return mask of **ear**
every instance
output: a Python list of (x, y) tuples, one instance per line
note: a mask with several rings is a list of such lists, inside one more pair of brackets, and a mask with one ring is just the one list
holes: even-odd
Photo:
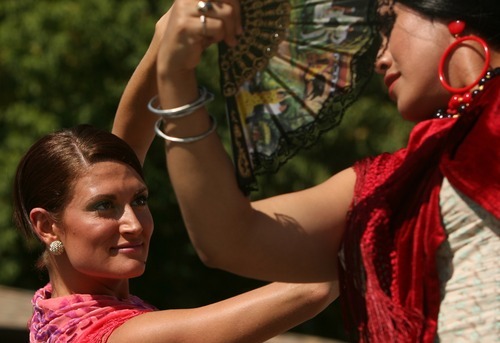
[(58, 239), (58, 236), (54, 230), (55, 226), (55, 222), (51, 214), (46, 210), (42, 208), (33, 208), (30, 212), (30, 218), (34, 231), (41, 241), (48, 245), (53, 241)]

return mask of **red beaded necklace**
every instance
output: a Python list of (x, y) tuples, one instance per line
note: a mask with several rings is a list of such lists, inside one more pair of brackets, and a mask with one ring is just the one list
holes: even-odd
[(470, 105), (473, 100), (479, 93), (483, 91), (485, 86), (488, 81), (497, 76), (500, 75), (500, 68), (496, 68), (486, 72), (485, 76), (480, 79), (477, 84), (479, 86), (474, 90), (472, 92), (468, 91), (461, 95), (455, 93), (451, 98), (448, 104), (448, 108), (446, 110), (440, 109), (436, 112), (435, 117), (438, 118), (449, 118), (456, 117), (465, 112)]

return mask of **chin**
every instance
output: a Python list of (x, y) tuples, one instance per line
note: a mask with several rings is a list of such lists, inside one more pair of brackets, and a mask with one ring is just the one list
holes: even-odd
[(139, 261), (134, 261), (134, 265), (127, 265), (129, 266), (124, 265), (118, 272), (119, 273), (121, 277), (129, 278), (133, 278), (138, 277), (144, 274), (146, 265), (145, 262)]
[(144, 269), (142, 272), (133, 274), (127, 277), (127, 278), (131, 279), (139, 277), (143, 275), (144, 273)]
[(144, 268), (140, 270), (139, 269), (135, 270), (126, 271), (120, 272), (118, 273), (121, 279), (122, 278), (128, 278), (126, 279), (136, 278), (142, 276), (144, 273), (145, 269)]

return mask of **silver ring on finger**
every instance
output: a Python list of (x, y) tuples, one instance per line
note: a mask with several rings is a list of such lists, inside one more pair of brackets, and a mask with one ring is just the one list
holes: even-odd
[(205, 15), (201, 15), (200, 18), (200, 20), (202, 24), (202, 35), (205, 36), (207, 35), (207, 19)]
[(213, 5), (212, 5), (211, 1), (199, 1), (197, 5), (197, 9), (199, 13), (204, 14), (208, 13), (209, 11), (213, 9)]

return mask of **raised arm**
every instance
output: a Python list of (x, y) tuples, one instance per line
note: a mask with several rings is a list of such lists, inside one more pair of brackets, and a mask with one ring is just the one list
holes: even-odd
[[(347, 170), (335, 176), (323, 184), (308, 190), (251, 203), (239, 190), (235, 179), (233, 166), (216, 134), (211, 134), (193, 143), (181, 143), (166, 141), (167, 166), (191, 239), (199, 254), (206, 264), (246, 276), (270, 280), (297, 281), (336, 279), (337, 253), (345, 222), (345, 216), (351, 202), (355, 178), (352, 170)], [(171, 109), (191, 103), (200, 97), (194, 70), (206, 45), (223, 40), (234, 45), (235, 37), (239, 32), (238, 1), (228, 0), (213, 3), (214, 8), (207, 12), (204, 24), (194, 2), (187, 0), (179, 0), (174, 3), (167, 29), (159, 50), (158, 61), (158, 86), (161, 108)], [(186, 116), (175, 119), (164, 118), (163, 132), (174, 137), (193, 137), (208, 132), (212, 124), (205, 108), (201, 108)]]
[(143, 165), (148, 150), (154, 138), (154, 124), (157, 118), (147, 110), (147, 105), (150, 99), (158, 93), (156, 78), (156, 60), (160, 43), (163, 37), (170, 14), (170, 10), (157, 22), (153, 38), (147, 51), (135, 70), (125, 89), (120, 101), (115, 117), (113, 125), (112, 132), (127, 142), (133, 148)]
[(333, 283), (290, 284), (274, 283), (215, 304), (193, 309), (169, 310), (147, 313), (129, 320), (114, 331), (107, 343), (147, 342), (151, 343), (176, 342), (197, 343), (195, 342), (212, 343), (226, 342), (249, 343), (263, 342), (313, 317), (327, 307), (338, 294), (337, 285)]

